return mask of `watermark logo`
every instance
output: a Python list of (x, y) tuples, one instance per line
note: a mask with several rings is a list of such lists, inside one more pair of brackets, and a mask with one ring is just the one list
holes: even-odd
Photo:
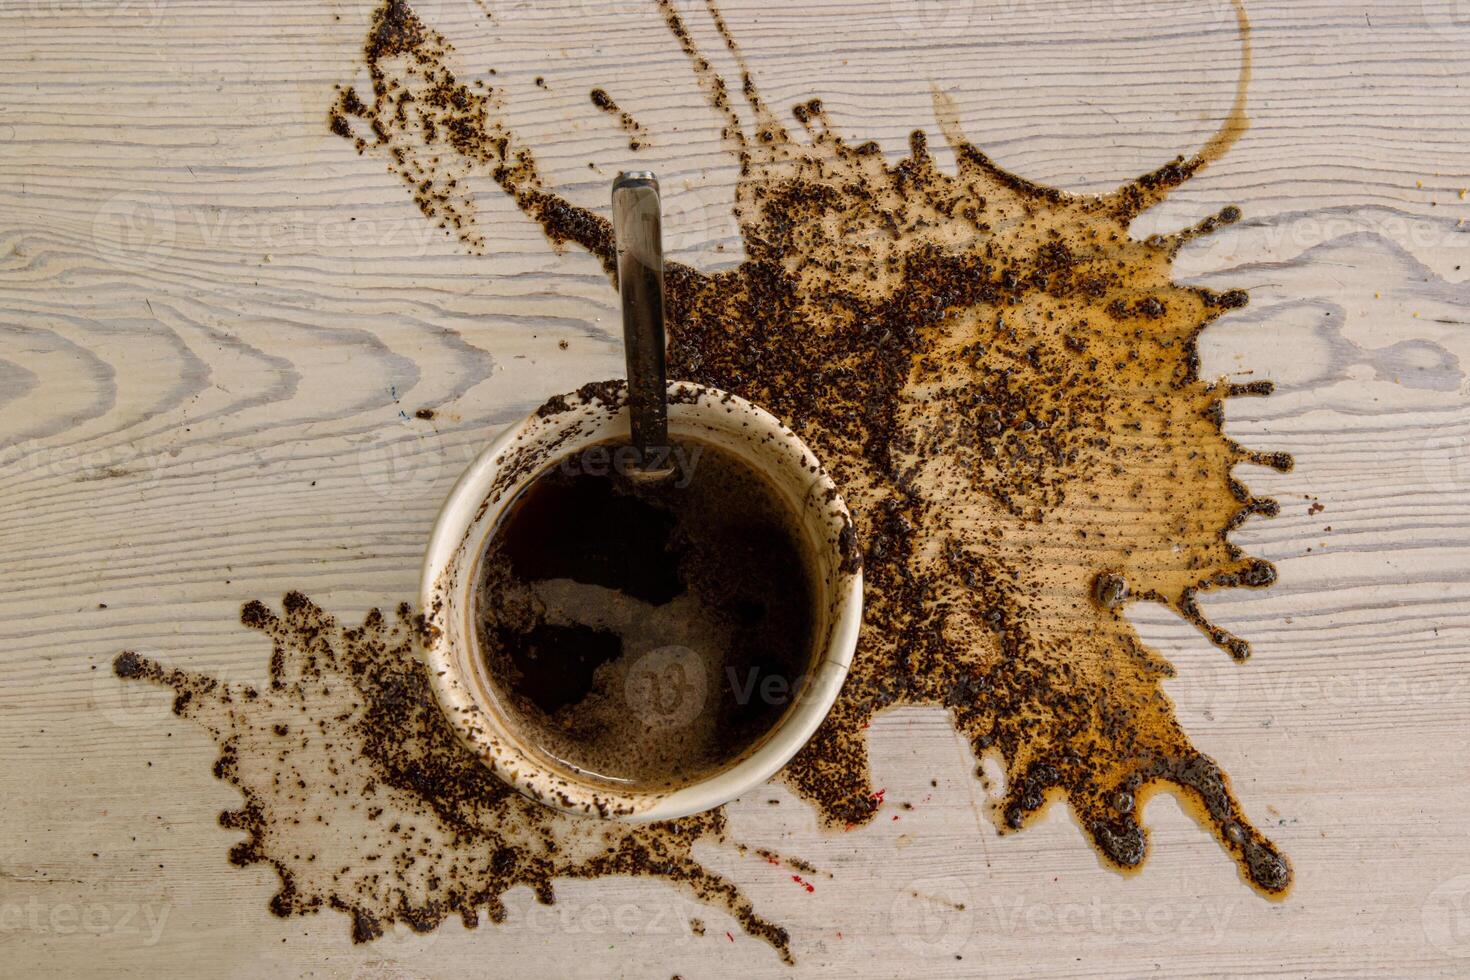
[(515, 10), (519, 3), (508, 8), (498, 0), (413, 0), (408, 5), (419, 21), (429, 28), (450, 39), (467, 31), (474, 31), (493, 16), (499, 21), (508, 11)]
[(1463, 41), (1470, 41), (1470, 0), (1422, 0), (1421, 11), (1425, 25), (1441, 36)]
[(952, 876), (919, 879), (900, 891), (889, 907), (889, 920), (893, 934), (911, 954), (920, 957), (942, 957), (948, 959), (960, 953), (973, 936), (975, 925), (972, 891), (963, 880)]
[(642, 655), (629, 667), (624, 686), (625, 702), (638, 718), (651, 727), (675, 730), (687, 727), (700, 715), (706, 704), (708, 689), (704, 658), (690, 648), (679, 645), (666, 645), (654, 649)]
[(409, 501), (428, 499), (433, 496), (436, 485), (445, 471), (445, 449), (441, 435), (433, 428), (403, 420), (398, 425), (371, 436), (357, 451), (358, 470), (363, 482), (375, 495), (384, 500)]
[(1267, 709), (1288, 711), (1305, 704), (1341, 710), (1351, 710), (1373, 705), (1401, 709), (1420, 709), (1434, 705), (1463, 703), (1470, 688), (1470, 675), (1407, 677), (1401, 671), (1360, 669), (1351, 671), (1336, 671), (1320, 675), (1286, 675), (1272, 681), (1268, 676), (1254, 676), (1249, 694), (1249, 702)]
[[(504, 24), (513, 18), (524, 20), (534, 18), (539, 21), (570, 18), (577, 19), (590, 18), (611, 23), (625, 17), (647, 16), (650, 5), (646, 0), (510, 0), (510, 3), (496, 3), (493, 8), (497, 22)], [(670, 4), (688, 25), (691, 18), (707, 9), (700, 0), (670, 0)]]
[(741, 235), (733, 210), (734, 202), (729, 190), (717, 187), (700, 187), (687, 190), (668, 189), (661, 201), (665, 253), (672, 257), (683, 256), (687, 259), (696, 256), (705, 261), (719, 264), (727, 260), (732, 264), (740, 260), (742, 244)]
[(114, 446), (89, 449), (62, 446), (58, 447), (42, 447), (18, 452), (13, 457), (7, 452), (0, 460), (0, 466), (4, 466), (7, 472), (28, 472), (51, 482), (64, 483), (84, 483), (118, 480), (133, 488), (151, 488), (157, 485), (168, 462), (167, 455), (160, 453), (146, 453), (131, 446)]
[(1245, 261), (1260, 261), (1268, 257), (1281, 258), (1292, 257), (1321, 246), (1361, 236), (1372, 236), (1415, 252), (1451, 250), (1455, 252), (1470, 250), (1470, 228), (1453, 218), (1409, 216), (1383, 208), (1367, 207), (1347, 212), (1312, 213), (1281, 221), (1252, 222), (1247, 215), (1245, 223), (1191, 240), (1180, 255), (1176, 270), (1183, 276), (1210, 275), (1233, 267)]
[(1167, 942), (1187, 937), (1193, 946), (1218, 946), (1225, 940), (1236, 908), (1233, 902), (1159, 902), (1142, 905), (1125, 902), (1108, 902), (1097, 896), (1085, 902), (1032, 902), (1023, 897), (992, 896), (986, 918), (990, 932), (1013, 937), (1033, 936), (1038, 938), (1064, 936), (1126, 937), (1135, 941)]
[(953, 35), (965, 31), (974, 24), (977, 5), (975, 0), (890, 0), (889, 7), (891, 18), (900, 31), (908, 38), (929, 40)]
[[(1470, 498), (1470, 434), (1440, 432), (1431, 434), (1425, 442), (1419, 456), (1420, 467), (1425, 488), (1445, 498)], [(1454, 425), (1462, 426), (1470, 433), (1470, 419), (1456, 419)]]
[(676, 902), (659, 902), (585, 903), (561, 901), (551, 905), (535, 903), (523, 910), (512, 911), (497, 928), (501, 931), (551, 937), (580, 936), (629, 938), (642, 936), (658, 938), (660, 945), (692, 941), (687, 924), (692, 914), (698, 914), (700, 909)]
[(210, 208), (188, 208), (179, 216), (178, 229), (190, 232), (190, 239), (208, 249), (253, 254), (268, 262), (280, 255), (315, 254), (352, 249), (391, 255), (398, 258), (425, 256), (442, 235), (433, 226), (402, 210), (386, 218), (361, 217), (338, 209), (314, 210), (298, 209), (261, 216), (249, 211)]
[(99, 253), (106, 259), (118, 264), (152, 266), (162, 264), (168, 257), (178, 234), (175, 210), (167, 198), (155, 192), (125, 192), (109, 198), (95, 215), (92, 228), (93, 242)]
[(91, 672), (90, 708), (115, 727), (128, 730), (157, 727), (168, 716), (173, 693), (152, 683), (133, 678), (118, 677), (114, 669), (113, 661), (110, 657), (99, 661)]
[(781, 673), (763, 670), (759, 667), (751, 666), (742, 673), (735, 666), (727, 665), (725, 671), (729, 687), (736, 703), (743, 706), (758, 703), (768, 706), (783, 706), (801, 698), (815, 679), (812, 674), (804, 673), (793, 678)]
[[(1103, 24), (1154, 17), (1154, 8), (1138, 0), (988, 0), (983, 5), (976, 0), (889, 0), (890, 17), (902, 34), (913, 40), (935, 41), (965, 34), (974, 37), (983, 22), (1024, 20), (1033, 24), (1043, 22), (1051, 25), (1061, 21)], [(1179, 13), (1187, 16), (1189, 30), (1196, 32), (1210, 32), (1236, 23), (1236, 15), (1230, 0), (1210, 0), (1210, 2), (1190, 4)]]
[(563, 458), (557, 464), (558, 470), (565, 476), (607, 477), (613, 475), (626, 477), (652, 471), (672, 470), (670, 479), (673, 486), (680, 489), (687, 488), (692, 481), (704, 447), (679, 444), (665, 447), (659, 446), (649, 447), (646, 454), (631, 444), (611, 445), (597, 444)]
[(100, 937), (127, 937), (146, 948), (154, 946), (161, 940), (171, 909), (169, 905), (161, 903), (115, 902), (44, 902), (34, 897), (25, 902), (0, 902), (0, 941), (15, 935), (88, 935)]
[(360, 216), (337, 209), (296, 209), (265, 214), (243, 209), (178, 205), (158, 192), (124, 192), (109, 198), (95, 213), (91, 234), (97, 251), (105, 260), (131, 268), (161, 266), (176, 252), (187, 248), (240, 254), (266, 264), (288, 255), (315, 255), (349, 249), (413, 259), (428, 254), (443, 234), (413, 214), (396, 210), (387, 217)]
[(127, 17), (129, 26), (155, 27), (163, 22), (165, 0), (5, 0), (0, 6), (0, 20), (27, 17), (40, 18), (66, 16), (85, 16), (89, 18)]
[(1227, 719), (1238, 704), (1241, 694), (1243, 666), (1217, 651), (1211, 650), (1197, 663), (1192, 663), (1173, 680), (1166, 682), (1165, 688), (1175, 705), (1178, 718), (1188, 727), (1190, 720), (1201, 719), (1208, 723), (1218, 723)]
[(1455, 877), (1441, 883), (1427, 897), (1421, 909), (1423, 931), (1427, 941), (1444, 955), (1454, 958), (1470, 958), (1470, 874)]

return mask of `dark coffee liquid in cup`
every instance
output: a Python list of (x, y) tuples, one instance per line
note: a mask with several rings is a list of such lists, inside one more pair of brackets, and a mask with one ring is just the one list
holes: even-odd
[(812, 558), (791, 509), (770, 482), (737, 457), (708, 443), (688, 441), (671, 447), (672, 476), (652, 481), (632, 473), (632, 449), (612, 443), (591, 447), (543, 473), (518, 495), (502, 516), (482, 563), (479, 603), (480, 640), (496, 695), (526, 738), (553, 761), (637, 789), (676, 788), (736, 761), (774, 727), (806, 681), (814, 663), (813, 606), (816, 591)]

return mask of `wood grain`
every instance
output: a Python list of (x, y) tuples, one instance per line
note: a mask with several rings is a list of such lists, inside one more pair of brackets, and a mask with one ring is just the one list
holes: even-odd
[[(421, 550), (440, 499), (491, 433), (548, 395), (621, 371), (613, 294), (590, 257), (554, 250), (490, 185), (477, 200), (491, 254), (471, 257), (423, 220), (397, 181), (325, 128), (334, 85), (355, 80), (371, 2), (237, 5), (216, 0), (0, 0), (0, 598), (0, 951), (7, 974), (425, 976), (769, 975), (779, 967), (768, 948), (653, 882), (568, 884), (551, 910), (513, 892), (510, 923), (353, 945), (339, 915), (280, 921), (266, 911), (271, 876), (224, 862), (235, 835), (214, 822), (235, 795), (209, 774), (214, 751), (199, 731), (171, 717), (164, 693), (120, 686), (106, 668), (121, 648), (236, 678), (264, 676), (267, 649), (236, 622), (241, 601), (300, 588), (344, 620), (414, 594)], [(1181, 669), (1169, 687), (1196, 742), (1231, 771), (1244, 804), (1294, 859), (1299, 884), (1284, 904), (1267, 904), (1240, 884), (1228, 859), (1166, 798), (1150, 806), (1155, 855), (1132, 879), (1102, 869), (1064, 813), (1019, 836), (996, 837), (969, 754), (937, 711), (888, 714), (874, 729), (875, 770), (897, 817), (837, 838), (820, 835), (808, 810), (780, 788), (733, 808), (734, 835), (804, 856), (829, 872), (810, 895), (753, 859), (743, 871), (757, 905), (792, 929), (800, 973), (871, 976), (1464, 975), (1470, 971), (1470, 428), (1469, 143), (1470, 13), (1456, 0), (1249, 2), (1256, 40), (1250, 130), (1227, 157), (1136, 224), (1138, 235), (1183, 226), (1230, 202), (1246, 220), (1184, 253), (1177, 270), (1192, 281), (1251, 289), (1252, 303), (1205, 334), (1206, 371), (1278, 381), (1275, 397), (1233, 402), (1228, 431), (1250, 447), (1296, 453), (1295, 472), (1243, 474), (1284, 503), (1282, 517), (1245, 526), (1236, 539), (1281, 569), (1277, 588), (1210, 598), (1211, 617), (1255, 643), (1255, 659), (1237, 667), (1161, 610), (1136, 609), (1140, 630)], [(1205, 140), (1229, 105), (1239, 53), (1225, 0), (830, 0), (799, 5), (729, 0), (724, 10), (773, 106), (820, 95), (842, 131), (901, 155), (911, 128), (931, 130), (930, 85), (955, 95), (969, 136), (1014, 171), (1073, 190), (1103, 191)], [(665, 176), (672, 255), (708, 267), (739, 260), (728, 204), (735, 174), (681, 55), (642, 0), (514, 2), (427, 0), (419, 6), (473, 65), (497, 68), (510, 118), (561, 192), (601, 208), (612, 173), (632, 160)], [(587, 100), (599, 84), (651, 132), (650, 147), (631, 158), (623, 132)], [(678, 0), (710, 46), (698, 4)]]

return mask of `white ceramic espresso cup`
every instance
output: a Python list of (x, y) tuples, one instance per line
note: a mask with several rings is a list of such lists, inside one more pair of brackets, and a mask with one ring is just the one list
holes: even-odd
[(861, 562), (849, 514), (832, 480), (796, 435), (768, 412), (722, 391), (679, 381), (669, 383), (668, 430), (673, 441), (698, 440), (732, 454), (766, 477), (787, 504), (792, 522), (804, 535), (814, 566), (813, 650), (808, 673), (796, 686), (790, 703), (768, 732), (733, 761), (677, 788), (652, 792), (582, 770), (541, 750), (497, 697), (477, 628), (480, 563), (502, 513), (536, 477), (592, 445), (629, 438), (625, 383), (608, 381), (555, 399), (503, 432), (466, 471), (443, 505), (430, 541), (422, 576), (425, 657), (436, 696), (462, 741), (503, 780), (531, 798), (569, 812), (639, 822), (676, 818), (721, 805), (769, 779), (811, 738), (837, 698), (855, 650), (861, 619), (862, 587)]

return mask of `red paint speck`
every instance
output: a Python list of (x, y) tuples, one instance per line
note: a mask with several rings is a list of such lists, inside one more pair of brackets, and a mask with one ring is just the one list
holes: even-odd
[(814, 885), (805, 881), (800, 875), (792, 874), (791, 879), (799, 885), (803, 887), (808, 893), (814, 892)]
[(728, 930), (725, 934), (728, 940), (733, 943), (735, 941), (733, 936)]
[(886, 788), (880, 788), (871, 794), (871, 797), (880, 807), (883, 803), (886, 792)]
[(893, 821), (897, 821), (900, 819), (899, 815), (894, 815), (892, 818)]

